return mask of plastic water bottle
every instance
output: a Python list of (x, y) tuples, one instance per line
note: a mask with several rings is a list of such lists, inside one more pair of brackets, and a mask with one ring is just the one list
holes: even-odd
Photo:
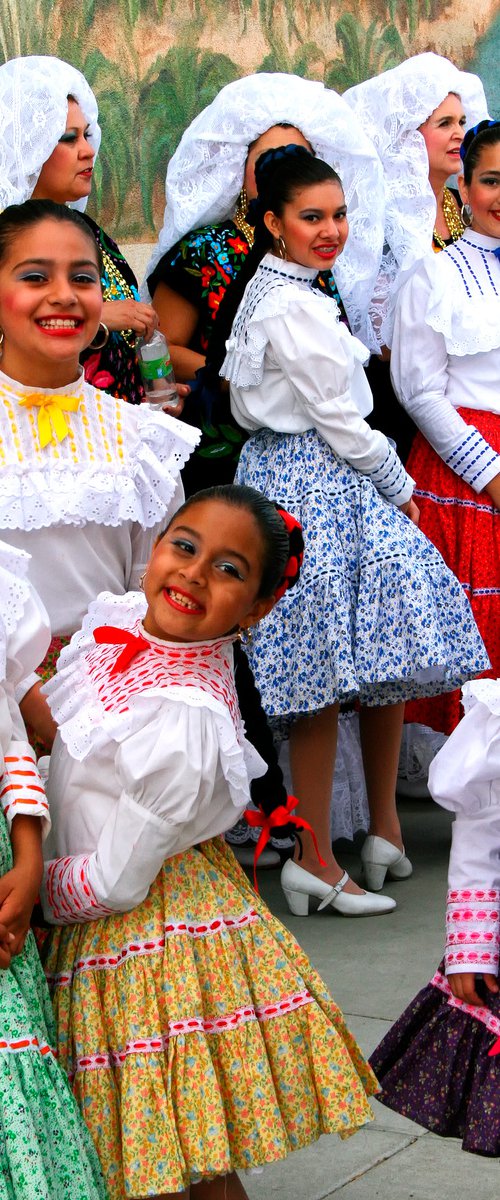
[(161, 331), (156, 330), (148, 341), (140, 341), (138, 345), (138, 355), (141, 374), (146, 392), (146, 403), (155, 411), (164, 409), (175, 410), (180, 403), (175, 384), (175, 377), (168, 346), (165, 338)]

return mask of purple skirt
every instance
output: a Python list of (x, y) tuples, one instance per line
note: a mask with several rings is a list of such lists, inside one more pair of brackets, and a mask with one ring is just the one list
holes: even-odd
[(463, 1004), (452, 996), (441, 964), (433, 980), (419, 993), (392, 1027), (371, 1057), (370, 1062), (383, 1090), (376, 1097), (381, 1103), (442, 1136), (461, 1138), (463, 1150), (485, 1156), (500, 1156), (500, 1054), (488, 1055), (500, 1034), (500, 994), (492, 996), (478, 980), (477, 991), (486, 1000), (487, 1008), (479, 1009)]

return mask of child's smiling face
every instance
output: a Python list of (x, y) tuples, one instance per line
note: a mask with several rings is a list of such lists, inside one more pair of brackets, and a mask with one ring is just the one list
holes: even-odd
[(216, 499), (208, 499), (192, 504), (172, 521), (166, 533), (157, 544), (145, 575), (144, 590), (149, 605), (144, 624), (145, 631), (158, 638), (171, 641), (192, 642), (210, 640), (256, 623), (273, 608), (274, 598), (258, 598), (263, 574), (264, 547), (261, 533), (253, 514), (245, 508)]
[(75, 225), (48, 217), (16, 234), (12, 239), (0, 264), (0, 323), (4, 336), (1, 367), (7, 375), (21, 383), (42, 387), (62, 386), (73, 381), (79, 373), (79, 355), (95, 336), (102, 310), (102, 295), (96, 249), (91, 238)]

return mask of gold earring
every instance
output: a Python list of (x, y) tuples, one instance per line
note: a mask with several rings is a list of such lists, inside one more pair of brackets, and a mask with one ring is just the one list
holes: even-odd
[(252, 640), (252, 630), (251, 626), (246, 628), (240, 628), (238, 631), (237, 637), (242, 645), (248, 645)]
[(144, 590), (144, 583), (146, 571), (144, 571), (140, 577), (139, 582), (139, 584), (140, 590)]
[[(109, 330), (105, 323), (101, 321), (98, 326), (98, 330), (94, 339), (90, 344), (90, 348), (97, 350), (102, 349), (107, 343), (109, 336)], [(99, 333), (101, 330), (101, 340), (96, 340)]]
[(276, 239), (278, 251), (278, 256), (283, 260), (287, 261), (287, 256), (286, 245), (282, 235), (279, 235), (277, 239)]
[(238, 197), (236, 208), (236, 215), (242, 219), (246, 218), (248, 211), (248, 206), (249, 204), (246, 189), (243, 185)]

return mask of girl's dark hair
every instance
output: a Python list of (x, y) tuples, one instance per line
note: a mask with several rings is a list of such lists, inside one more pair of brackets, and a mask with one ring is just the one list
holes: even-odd
[(173, 516), (164, 532), (166, 533), (171, 524), (197, 504), (212, 500), (221, 501), (237, 508), (244, 509), (252, 514), (260, 530), (264, 547), (264, 559), (258, 599), (268, 598), (274, 594), (283, 577), (290, 553), (290, 539), (284, 522), (273, 503), (257, 490), (244, 485), (230, 484), (216, 486), (198, 492), (189, 497)]
[(483, 120), (474, 127), (467, 131), (462, 144), (460, 152), (463, 162), (463, 168), (464, 180), (467, 186), (471, 184), (473, 172), (477, 167), (483, 148), (500, 143), (500, 121)]
[(285, 206), (293, 200), (295, 193), (305, 187), (324, 182), (334, 182), (343, 187), (340, 178), (335, 170), (304, 147), (292, 144), (263, 152), (256, 161), (255, 174), (258, 193), (257, 201), (251, 201), (248, 220), (255, 221), (255, 237), (254, 244), (238, 274), (226, 290), (213, 326), (207, 353), (207, 364), (212, 383), (216, 381), (226, 353), (226, 342), (230, 334), (233, 322), (247, 285), (255, 273), (261, 260), (274, 244), (272, 235), (264, 223), (264, 214), (270, 210), (280, 218)]
[(49, 218), (59, 222), (75, 225), (91, 243), (100, 275), (103, 270), (102, 255), (93, 233), (89, 226), (78, 212), (48, 199), (30, 199), (21, 204), (10, 205), (0, 213), (0, 264), (4, 259), (13, 241), (17, 235), (25, 230), (32, 228), (44, 220)]

